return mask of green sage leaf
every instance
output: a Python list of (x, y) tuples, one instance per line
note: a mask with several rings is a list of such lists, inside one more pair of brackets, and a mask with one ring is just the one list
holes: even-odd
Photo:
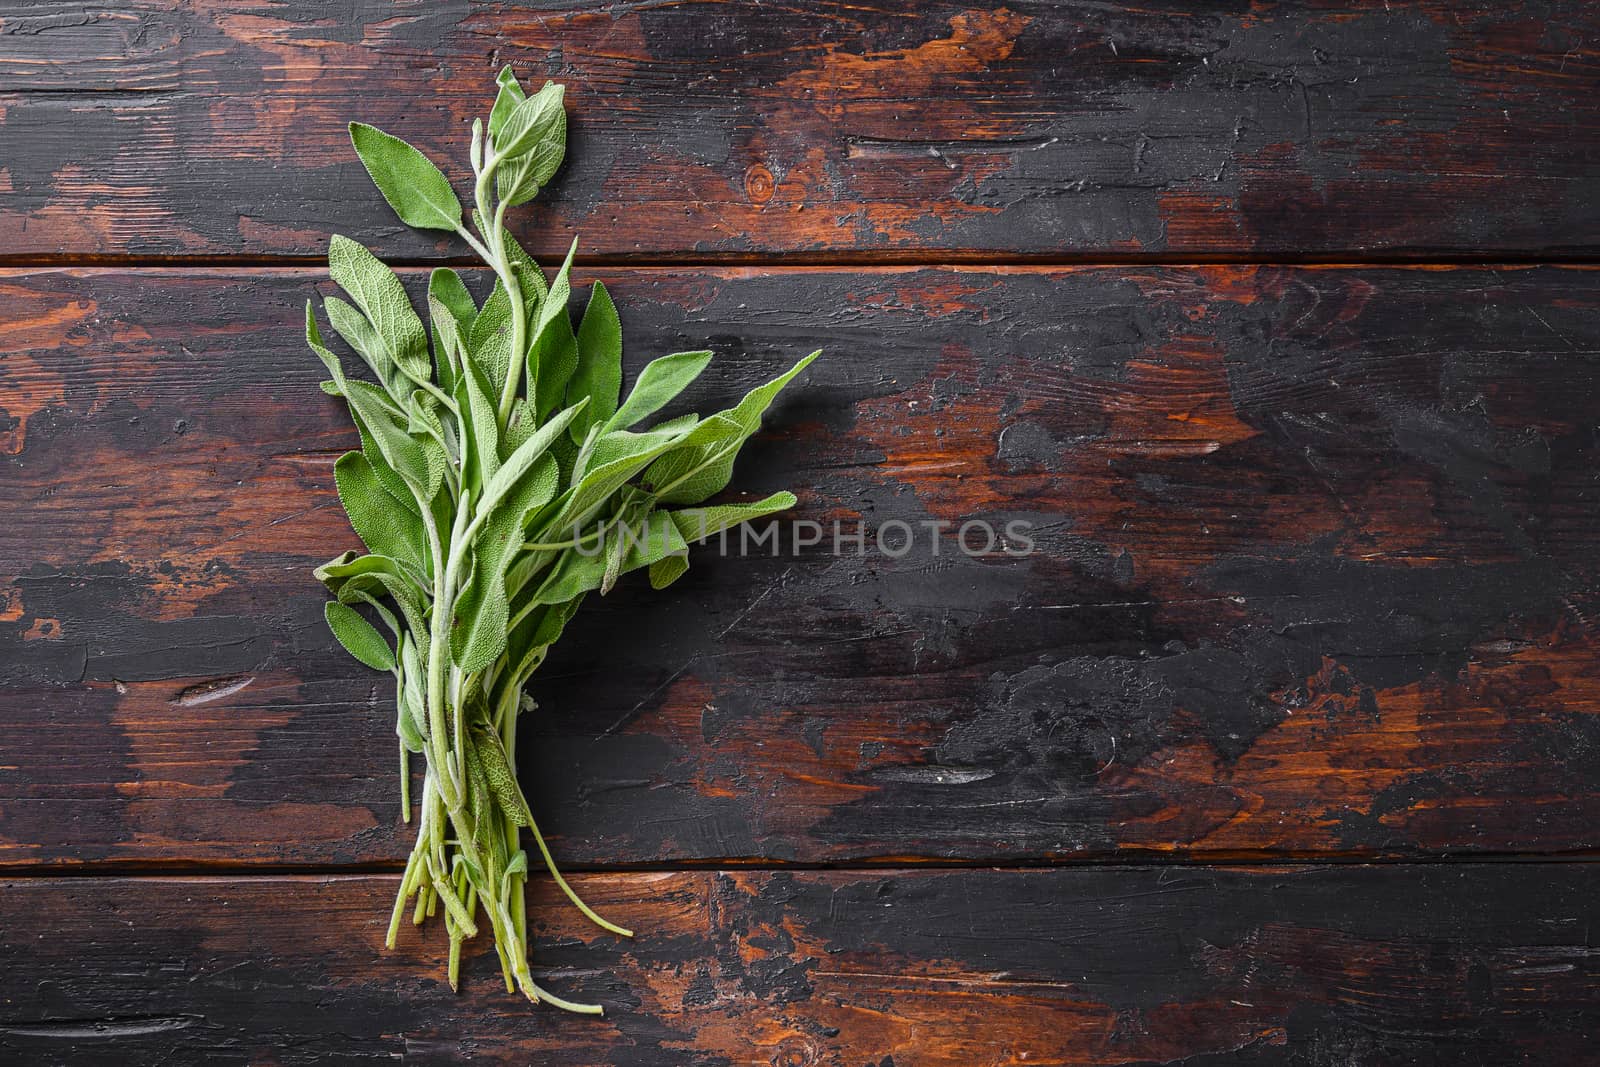
[(463, 380), (465, 404), (462, 408), (463, 418), (467, 420), (470, 448), (466, 455), (468, 463), (464, 474), (469, 477), (471, 486), (483, 486), (498, 470), (501, 464), (499, 433), (494, 388), (486, 378), (484, 370), (474, 362), (469, 361), (464, 369)]
[(566, 138), (566, 116), (563, 104), (564, 87), (548, 82), (538, 93), (518, 103), (493, 138), (500, 161), (496, 176), (497, 194), (510, 206), (517, 206), (533, 198), (559, 168), (564, 158)]
[(393, 653), (388, 643), (370, 623), (351, 607), (338, 601), (330, 601), (325, 604), (325, 617), (328, 625), (343, 647), (357, 660), (376, 670), (393, 670), (395, 665)]
[(525, 515), (544, 504), (556, 493), (559, 471), (554, 458), (546, 454), (537, 458), (488, 513), (472, 542), (473, 564), (471, 575), (456, 602), (451, 637), (452, 659), (462, 671), (475, 672), (489, 666), (508, 645), (509, 601), (504, 575), (512, 555), (521, 545)]
[(404, 141), (366, 124), (351, 122), (349, 132), (354, 148), (375, 184), (402, 221), (413, 227), (451, 231), (460, 229), (462, 222), (462, 207), (445, 175), (421, 152)]
[(763, 415), (779, 392), (821, 353), (813, 352), (782, 375), (752, 390), (734, 407), (707, 418), (684, 438), (679, 447), (656, 462), (645, 475), (645, 481), (662, 504), (692, 504), (701, 502), (726, 487), (731, 477), (733, 463), (743, 442), (759, 429)]
[(587, 522), (598, 507), (629, 480), (667, 450), (677, 445), (684, 435), (678, 432), (651, 432), (638, 434), (616, 433), (606, 436), (607, 446), (600, 462), (590, 463), (581, 473), (581, 480), (570, 490), (553, 526), (557, 529)]
[(532, 826), (532, 818), (500, 737), (492, 729), (484, 729), (475, 733), (474, 739), (477, 743), (477, 752), (493, 796), (504, 813), (519, 826)]
[(567, 385), (567, 403), (571, 403), (580, 397), (589, 397), (590, 403), (583, 416), (568, 429), (574, 441), (581, 444), (590, 427), (607, 422), (618, 408), (622, 375), (622, 334), (619, 316), (605, 286), (597, 280), (577, 334), (577, 364)]
[(534, 464), (563, 432), (572, 419), (582, 410), (582, 403), (563, 411), (545, 423), (507, 459), (488, 481), (478, 504), (479, 513), (486, 513), (495, 508), (533, 468)]
[(556, 566), (535, 591), (532, 597), (533, 603), (552, 605), (568, 602), (600, 587), (606, 570), (607, 553), (603, 547), (584, 553), (570, 551), (563, 553)]
[(505, 380), (513, 356), (512, 349), (514, 342), (510, 298), (498, 281), (474, 321), (468, 338), (467, 349), (469, 358), (480, 370), (486, 380), (497, 384), (494, 391), (498, 396), (499, 384)]
[(427, 334), (396, 274), (359, 243), (335, 234), (330, 240), (329, 255), (330, 276), (348, 293), (370, 322), (384, 345), (389, 359), (419, 385), (430, 380), (431, 364), (429, 359)]
[(422, 521), (413, 501), (396, 497), (385, 488), (367, 458), (360, 451), (351, 451), (341, 457), (334, 466), (336, 487), (350, 523), (371, 553), (403, 560), (424, 575), (429, 571), (429, 556)]
[(332, 381), (325, 384), (324, 391), (335, 396), (344, 396), (346, 379), (342, 367), (336, 355), (325, 346), (316, 321), (312, 302), (309, 298), (306, 303), (305, 324), (305, 334), (308, 345), (329, 372)]
[(570, 272), (577, 244), (576, 238), (539, 307), (528, 357), (527, 379), (536, 401), (536, 410), (541, 420), (562, 405), (569, 381), (578, 361), (577, 343), (572, 329), (568, 306), (570, 295)]
[(394, 558), (375, 555), (360, 555), (347, 551), (315, 569), (312, 574), (344, 602), (363, 594), (387, 594), (400, 606), (412, 633), (421, 645), (426, 646), (427, 636), (425, 578)]
[(324, 299), (324, 309), (334, 330), (363, 360), (396, 402), (413, 388), (414, 383), (405, 376), (389, 355), (387, 347), (369, 321), (357, 308), (337, 297), (331, 296)]
[(669, 403), (703, 371), (713, 357), (710, 351), (695, 351), (671, 354), (654, 360), (643, 368), (627, 398), (604, 424), (607, 431), (631, 427)]
[(756, 502), (745, 504), (730, 504), (701, 508), (682, 509), (670, 513), (673, 524), (687, 542), (702, 541), (740, 523), (757, 519), (792, 508), (796, 502), (794, 494), (787, 491), (780, 491)]
[(632, 524), (624, 537), (626, 548), (621, 568), (622, 574), (653, 565), (665, 557), (686, 553), (688, 545), (674, 517), (667, 512), (655, 510), (647, 513), (644, 518)]
[(687, 558), (681, 555), (669, 555), (649, 565), (648, 576), (651, 587), (658, 591), (666, 588), (688, 571), (689, 565)]
[(525, 95), (513, 72), (509, 65), (502, 69), (496, 79), (499, 89), (489, 117), (488, 129), (492, 139), (497, 139), (506, 121), (519, 104), (525, 99)]
[(409, 491), (418, 501), (418, 514), (423, 503), (430, 501), (437, 488), (433, 466), (421, 442), (405, 429), (406, 417), (379, 388), (363, 381), (346, 380), (345, 396), (363, 439), (363, 450), (382, 478), (385, 467), (399, 477), (401, 486), (385, 481), (398, 497)]
[(526, 515), (550, 501), (558, 486), (558, 466), (547, 453), (550, 443), (559, 438), (578, 409), (568, 409), (544, 425), (506, 460), (486, 485), (477, 506), (482, 519), (472, 542), (472, 573), (457, 602), (451, 644), (454, 661), (464, 671), (478, 671), (489, 665), (506, 646), (510, 602), (505, 587), (505, 570), (513, 554), (521, 545)]
[(466, 353), (466, 341), (477, 314), (477, 308), (460, 275), (452, 269), (438, 267), (430, 275), (428, 294), (428, 309), (439, 385), (446, 394), (453, 394), (455, 382)]
[(645, 474), (640, 484), (664, 503), (683, 504), (700, 502), (725, 487), (729, 480), (739, 447), (747, 436), (742, 425), (726, 411), (705, 418), (672, 449), (655, 462)]
[(421, 753), (428, 737), (427, 706), (424, 683), (425, 670), (416, 642), (408, 632), (400, 644), (400, 662), (402, 677), (400, 692), (402, 702), (397, 709), (399, 721), (397, 730), (410, 751)]

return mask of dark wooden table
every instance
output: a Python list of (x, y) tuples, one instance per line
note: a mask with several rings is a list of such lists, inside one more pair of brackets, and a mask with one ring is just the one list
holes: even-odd
[[(346, 3), (140, 0), (94, 5), (0, 2), (0, 936), (0, 1063), (86, 1064), (447, 1062), (796, 1065), (1592, 1063), (1600, 1027), (1600, 273), (1600, 7), (1580, 0), (954, 5), (943, 3)], [(827, 548), (703, 561), (666, 595), (631, 584), (589, 604), (542, 674), (519, 752), (524, 781), (586, 897), (641, 934), (622, 943), (589, 927), (537, 880), (535, 970), (561, 993), (606, 1004), (605, 1020), (571, 1018), (506, 995), (482, 939), (450, 994), (439, 930), (380, 945), (409, 829), (399, 823), (390, 694), (334, 647), (308, 567), (355, 543), (336, 503), (331, 463), (355, 438), (298, 334), (303, 299), (324, 284), (326, 238), (340, 231), (415, 269), (466, 258), (401, 227), (372, 192), (342, 132), (353, 117), (400, 132), (461, 173), (467, 127), (504, 62), (569, 86), (571, 161), (519, 230), (547, 263), (580, 234), (581, 273), (613, 287), (632, 363), (707, 343), (721, 354), (694, 399), (717, 405), (812, 347), (827, 348), (749, 451), (739, 485), (799, 490), (797, 517), (832, 523), (1029, 518), (1039, 551), (1024, 560), (830, 555)]]

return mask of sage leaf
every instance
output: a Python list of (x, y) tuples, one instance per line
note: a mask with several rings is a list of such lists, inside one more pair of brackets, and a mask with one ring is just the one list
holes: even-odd
[(382, 594), (363, 589), (355, 589), (348, 586), (342, 591), (348, 594), (339, 598), (341, 602), (351, 606), (362, 604), (372, 609), (399, 641), (405, 634), (405, 629), (383, 602), (378, 597)]
[(606, 430), (627, 429), (657, 411), (678, 396), (708, 365), (712, 357), (710, 351), (694, 351), (671, 354), (652, 361), (643, 368), (627, 398), (604, 425)]
[(591, 426), (608, 422), (618, 406), (622, 376), (622, 334), (620, 320), (614, 304), (603, 283), (596, 281), (592, 289), (592, 294), (576, 337), (577, 363), (567, 385), (567, 400), (569, 404), (580, 397), (589, 397), (590, 403), (583, 416), (568, 429), (575, 442), (580, 444)]
[(536, 400), (537, 415), (541, 420), (560, 406), (566, 395), (567, 384), (578, 362), (577, 342), (572, 330), (568, 306), (570, 294), (570, 272), (577, 245), (575, 238), (565, 259), (540, 306), (533, 330), (534, 339), (529, 351), (527, 377)]
[(745, 504), (728, 504), (702, 508), (690, 508), (670, 512), (671, 519), (682, 538), (689, 542), (699, 542), (741, 523), (765, 517), (794, 507), (796, 499), (792, 492), (780, 491), (756, 502)]
[(347, 552), (315, 569), (312, 574), (342, 601), (373, 592), (386, 593), (400, 606), (413, 635), (422, 647), (427, 641), (424, 577), (392, 557)]
[(381, 476), (385, 468), (395, 473), (404, 489), (387, 482), (399, 497), (408, 491), (417, 499), (419, 515), (423, 504), (431, 500), (437, 487), (428, 457), (421, 443), (405, 429), (403, 416), (384, 392), (367, 382), (346, 380), (345, 397), (363, 440), (363, 450)]
[(681, 435), (677, 433), (652, 433), (613, 437), (608, 455), (615, 457), (586, 467), (577, 484), (570, 489), (556, 524), (558, 528), (567, 525), (578, 526), (583, 524), (601, 504), (658, 456), (676, 444)]
[(445, 175), (418, 150), (404, 141), (366, 124), (352, 121), (349, 131), (354, 149), (380, 192), (402, 221), (416, 228), (456, 231), (462, 226), (462, 207)]
[(492, 107), (488, 123), (488, 130), (493, 141), (498, 144), (499, 135), (507, 120), (518, 105), (525, 99), (525, 95), (510, 66), (503, 68), (497, 77), (499, 90)]
[(819, 353), (813, 352), (782, 375), (750, 391), (735, 407), (707, 418), (685, 438), (679, 448), (662, 458), (646, 472), (645, 479), (660, 502), (668, 504), (692, 504), (701, 502), (729, 485), (734, 461), (744, 441), (759, 429), (762, 417), (782, 388), (812, 362)]
[(535, 603), (553, 605), (567, 602), (599, 587), (604, 578), (607, 562), (607, 554), (603, 549), (589, 554), (582, 554), (574, 552), (564, 553), (560, 562), (532, 596)]
[(463, 414), (468, 420), (468, 436), (470, 440), (470, 449), (463, 473), (471, 478), (471, 486), (480, 487), (493, 477), (501, 465), (499, 431), (492, 389), (483, 369), (474, 362), (469, 361), (464, 368), (463, 380), (465, 403)]
[(525, 515), (549, 501), (556, 491), (559, 470), (553, 458), (545, 455), (530, 463), (524, 475), (511, 481), (495, 502), (474, 542), (475, 553), (471, 577), (457, 602), (451, 641), (453, 660), (462, 671), (475, 672), (491, 664), (505, 648), (508, 640), (509, 598), (505, 585), (505, 572), (508, 561), (520, 544)]
[(345, 376), (337, 356), (326, 347), (321, 336), (314, 313), (312, 301), (308, 299), (306, 303), (305, 324), (305, 336), (308, 345), (330, 373), (331, 382), (326, 384), (332, 387), (323, 389), (331, 395), (343, 396), (345, 389)]
[[(501, 740), (493, 731), (485, 730), (478, 733), (478, 752), (490, 789), (502, 811), (518, 825), (532, 826), (532, 817), (518, 784)], [(526, 856), (519, 852), (523, 859), (522, 873), (526, 873)], [(514, 873), (508, 864), (506, 873)]]
[(396, 274), (357, 242), (336, 234), (331, 238), (329, 251), (330, 275), (344, 289), (369, 320), (386, 347), (389, 358), (409, 377), (420, 384), (430, 380), (427, 334)]
[(689, 565), (687, 558), (681, 555), (669, 555), (649, 565), (648, 578), (652, 589), (661, 590), (666, 588), (688, 571)]
[(489, 665), (506, 645), (509, 601), (504, 584), (506, 564), (520, 544), (526, 514), (548, 502), (555, 495), (559, 471), (554, 459), (546, 454), (549, 444), (561, 436), (576, 407), (549, 421), (511, 455), (486, 486), (477, 507), (484, 519), (474, 542), (475, 551), (471, 578), (457, 603), (452, 634), (452, 653), (458, 667), (466, 672), (480, 670)]
[(403, 686), (397, 689), (397, 713), (396, 732), (406, 750), (411, 753), (422, 753), (426, 745), (426, 736), (419, 728), (418, 723), (419, 715), (412, 697)]
[(530, 642), (536, 645), (549, 645), (554, 644), (581, 605), (584, 597), (580, 595), (568, 600), (552, 604), (543, 611), (537, 627), (529, 638)]
[(508, 456), (529, 439), (539, 428), (539, 422), (534, 412), (533, 405), (524, 398), (519, 398), (514, 404), (501, 441), (501, 449), (503, 454)]
[(624, 538), (627, 546), (621, 569), (623, 573), (650, 566), (666, 557), (686, 553), (688, 545), (675, 516), (659, 509), (647, 513), (643, 519), (631, 525)]
[(466, 342), (478, 309), (458, 272), (447, 268), (436, 268), (430, 275), (427, 300), (439, 386), (448, 394), (452, 393), (466, 350)]
[(479, 512), (488, 513), (504, 500), (533, 467), (535, 463), (561, 434), (584, 405), (580, 402), (546, 422), (510, 456), (488, 481), (478, 505)]
[(416, 642), (408, 632), (401, 641), (399, 658), (402, 680), (400, 691), (403, 702), (397, 709), (397, 731), (410, 752), (423, 752), (428, 734), (427, 705), (424, 680), (425, 670)]
[(510, 298), (504, 287), (498, 282), (474, 320), (467, 342), (468, 359), (477, 366), (487, 381), (497, 383), (504, 381), (513, 358), (513, 322)]
[(429, 557), (421, 519), (413, 501), (397, 498), (385, 489), (367, 458), (360, 451), (351, 451), (341, 457), (335, 465), (335, 478), (338, 494), (353, 528), (372, 553), (405, 561), (420, 573), (427, 574)]
[(395, 665), (393, 653), (388, 644), (373, 626), (351, 607), (338, 601), (330, 601), (325, 604), (325, 615), (328, 626), (345, 649), (361, 663), (378, 670), (392, 670)]
[(565, 157), (566, 116), (563, 104), (564, 87), (548, 82), (540, 92), (519, 102), (492, 137), (500, 163), (496, 178), (498, 196), (510, 206), (517, 206), (532, 198), (549, 181)]
[(387, 346), (363, 313), (353, 306), (337, 297), (330, 296), (324, 300), (324, 311), (336, 333), (357, 353), (393, 398), (397, 399), (409, 392), (414, 383), (406, 377), (391, 357)]
[(702, 420), (673, 448), (654, 463), (646, 472), (642, 483), (662, 503), (683, 504), (698, 503), (726, 486), (740, 445), (747, 435), (742, 424), (726, 412), (719, 412)]

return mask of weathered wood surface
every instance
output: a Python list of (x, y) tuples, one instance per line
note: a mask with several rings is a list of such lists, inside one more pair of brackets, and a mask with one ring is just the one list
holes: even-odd
[[(1200, 856), (1586, 850), (1600, 846), (1595, 769), (1600, 536), (1600, 272), (1580, 269), (1210, 269), (634, 270), (611, 273), (634, 361), (707, 341), (722, 353), (693, 398), (707, 412), (814, 346), (829, 352), (782, 402), (735, 481), (747, 490), (799, 489), (795, 517), (830, 523), (1029, 518), (1039, 550), (1026, 559), (866, 555), (697, 556), (695, 570), (666, 595), (626, 588), (590, 602), (543, 673), (520, 755), (524, 780), (567, 861), (592, 865), (943, 858), (996, 861), (1174, 851)], [(331, 460), (354, 439), (300, 337), (301, 306), (320, 270), (13, 271), (0, 278), (0, 319), (9, 323), (2, 503), (17, 520), (0, 526), (0, 861), (7, 863), (386, 863), (402, 856), (389, 690), (332, 644), (308, 567), (354, 543), (331, 488)]]
[(434, 255), (446, 249), (401, 228), (373, 194), (344, 137), (345, 122), (359, 117), (408, 137), (462, 174), (469, 117), (481, 113), (500, 64), (566, 82), (572, 107), (571, 163), (522, 225), (536, 250), (561, 252), (579, 230), (584, 254), (619, 257), (858, 253), (977, 257), (1082, 254), (1593, 253), (1600, 244), (1600, 94), (1596, 94), (1600, 8), (1586, 0), (1153, 4), (912, 4), (608, 3), (324, 5), (303, 0), (129, 0), (96, 6), (9, 0), (0, 7), (0, 248), (5, 256), (320, 255), (334, 229), (378, 243), (387, 254)]
[(1600, 970), (1595, 920), (1600, 871), (1588, 864), (1470, 864), (1184, 871), (1162, 868), (852, 872), (612, 874), (579, 879), (584, 895), (641, 933), (630, 943), (600, 933), (545, 891), (537, 909), (536, 968), (553, 989), (603, 1002), (606, 1019), (567, 1017), (506, 994), (486, 944), (463, 965), (464, 991), (454, 996), (442, 980), (443, 940), (406, 931), (395, 954), (381, 948), (393, 878), (37, 879), (1, 882), (0, 1050), (11, 1062), (138, 1065), (180, 1062), (278, 1064), (474, 1062), (567, 1065), (773, 1064), (842, 1067), (1176, 1063), (1312, 1065), (1582, 1063), (1592, 1060)]

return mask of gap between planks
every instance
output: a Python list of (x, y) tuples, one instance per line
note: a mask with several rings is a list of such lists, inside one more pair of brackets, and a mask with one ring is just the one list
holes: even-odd
[[(1186, 268), (1212, 266), (1326, 268), (1330, 269), (1490, 267), (1516, 269), (1547, 266), (1575, 268), (1600, 268), (1600, 251), (1577, 253), (1370, 253), (1334, 256), (1253, 255), (1071, 254), (1006, 256), (976, 251), (948, 250), (900, 254), (875, 252), (858, 254), (790, 252), (688, 256), (575, 255), (574, 266), (586, 269), (671, 269), (675, 270), (740, 268), (837, 270), (922, 268), (929, 269), (989, 268), (1046, 269)], [(0, 270), (34, 270), (86, 268), (154, 269), (326, 268), (326, 255), (180, 256), (52, 255), (0, 255)], [(385, 257), (386, 264), (396, 268), (484, 268), (482, 262), (467, 256), (445, 255), (430, 257)]]
[[(759, 873), (998, 871), (1077, 871), (1143, 869), (1257, 869), (1327, 867), (1432, 867), (1436, 866), (1600, 863), (1600, 849), (1562, 852), (1488, 852), (1403, 856), (1380, 856), (1351, 853), (1250, 853), (1208, 852), (1173, 857), (1147, 851), (1060, 860), (1006, 858), (960, 860), (895, 857), (829, 863), (777, 862), (762, 860), (719, 859), (614, 865), (560, 864), (564, 875), (631, 875), (722, 872)], [(38, 879), (154, 878), (386, 877), (403, 873), (403, 862), (389, 862), (307, 864), (258, 862), (172, 862), (52, 864), (0, 866), (0, 881)]]

